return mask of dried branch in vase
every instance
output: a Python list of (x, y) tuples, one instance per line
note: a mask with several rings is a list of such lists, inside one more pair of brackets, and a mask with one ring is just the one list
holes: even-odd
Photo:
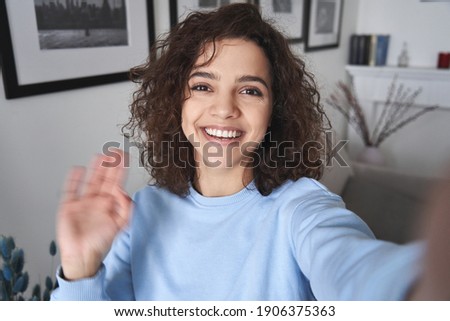
[(412, 108), (416, 99), (423, 89), (420, 88), (413, 91), (409, 88), (405, 88), (403, 84), (397, 85), (397, 80), (395, 76), (389, 88), (387, 96), (384, 102), (380, 113), (375, 122), (373, 131), (370, 133), (366, 118), (363, 110), (354, 92), (353, 88), (347, 85), (343, 81), (338, 82), (336, 91), (330, 95), (326, 102), (341, 113), (362, 139), (366, 146), (378, 147), (385, 140), (400, 129), (414, 121), (426, 113), (437, 109), (438, 105), (423, 107), (415, 106)]

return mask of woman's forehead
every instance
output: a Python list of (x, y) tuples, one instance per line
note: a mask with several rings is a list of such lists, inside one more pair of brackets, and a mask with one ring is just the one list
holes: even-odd
[(214, 65), (216, 61), (220, 61), (220, 64), (229, 67), (233, 66), (234, 67), (246, 70), (251, 70), (253, 69), (259, 73), (266, 74), (270, 79), (271, 71), (271, 65), (269, 60), (263, 49), (255, 42), (251, 40), (240, 38), (226, 38), (224, 39), (207, 42), (201, 49), (192, 69), (193, 71), (199, 68)]

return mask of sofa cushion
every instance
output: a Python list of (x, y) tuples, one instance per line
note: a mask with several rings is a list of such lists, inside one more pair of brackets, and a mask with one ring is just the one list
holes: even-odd
[(353, 174), (353, 170), (350, 161), (350, 159), (346, 151), (343, 149), (339, 151), (339, 154), (346, 163), (348, 165), (343, 165), (339, 164), (336, 160), (332, 160), (331, 165), (326, 166), (324, 170), (323, 176), (320, 181), (323, 184), (332, 192), (341, 195), (348, 180)]
[[(377, 238), (401, 244), (414, 240), (418, 238), (418, 220), (423, 201), (422, 197), (417, 197), (407, 193), (400, 192), (394, 188), (390, 188), (388, 183), (383, 183), (368, 179), (367, 177), (355, 175), (348, 181), (342, 194), (342, 196), (347, 208), (362, 218), (368, 225), (374, 233)], [(390, 179), (396, 179), (394, 176)]]

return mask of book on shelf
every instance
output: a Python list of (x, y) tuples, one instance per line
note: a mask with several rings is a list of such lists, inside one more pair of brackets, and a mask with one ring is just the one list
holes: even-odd
[(390, 36), (381, 34), (352, 34), (350, 38), (350, 45), (349, 64), (354, 65), (381, 66), (386, 65), (389, 43)]

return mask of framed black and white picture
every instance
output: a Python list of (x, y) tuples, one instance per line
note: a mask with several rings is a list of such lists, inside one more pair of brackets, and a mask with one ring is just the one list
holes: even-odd
[(343, 4), (343, 0), (306, 0), (305, 13), (305, 26), (305, 51), (311, 51), (339, 47), (339, 43), (341, 24), (341, 19)]
[(223, 5), (227, 5), (233, 3), (252, 3), (255, 1), (249, 0), (170, 0), (170, 20), (172, 26), (185, 19), (188, 14), (193, 11), (211, 11), (216, 9)]
[(260, 7), (262, 15), (265, 19), (269, 19), (274, 22), (278, 29), (286, 35), (290, 42), (294, 43), (303, 41), (304, 9), (304, 0), (256, 0), (255, 3)]
[(128, 80), (128, 69), (145, 61), (149, 53), (149, 49), (155, 38), (152, 0), (0, 0), (0, 51), (6, 98), (8, 99), (78, 88)]

